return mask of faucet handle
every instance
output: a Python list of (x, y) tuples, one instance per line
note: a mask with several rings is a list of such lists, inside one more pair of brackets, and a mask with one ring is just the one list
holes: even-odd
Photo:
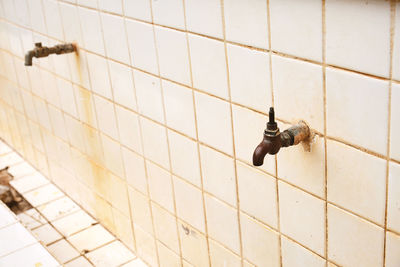
[(275, 115), (274, 108), (272, 107), (270, 107), (269, 114), (269, 122), (267, 124), (267, 129), (270, 130), (274, 131), (277, 130), (278, 126), (277, 128), (277, 123), (275, 121)]

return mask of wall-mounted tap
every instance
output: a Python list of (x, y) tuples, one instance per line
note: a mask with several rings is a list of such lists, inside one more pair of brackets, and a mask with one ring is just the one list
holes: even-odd
[(275, 116), (274, 109), (272, 106), (269, 111), (269, 121), (265, 130), (264, 131), (263, 139), (259, 145), (256, 148), (253, 155), (253, 166), (261, 166), (267, 153), (273, 155), (278, 153), (281, 147), (286, 147), (299, 144), (302, 141), (309, 140), (311, 133), (310, 129), (307, 124), (301, 121), (298, 124), (294, 125), (281, 133), (275, 121)]
[(25, 66), (32, 66), (32, 58), (34, 57), (38, 58), (42, 57), (46, 57), (51, 54), (60, 54), (71, 53), (76, 51), (76, 47), (74, 44), (70, 43), (66, 44), (56, 45), (52, 47), (43, 47), (41, 43), (35, 43), (35, 47), (34, 49), (27, 52), (25, 56)]

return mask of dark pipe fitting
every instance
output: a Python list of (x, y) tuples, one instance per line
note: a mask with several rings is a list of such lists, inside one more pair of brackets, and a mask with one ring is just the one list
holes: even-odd
[(264, 163), (264, 158), (267, 154), (274, 155), (278, 153), (281, 147), (288, 147), (294, 145), (296, 145), (302, 141), (308, 139), (310, 135), (310, 129), (304, 122), (300, 122), (281, 133), (280, 132), (275, 119), (274, 109), (271, 106), (269, 113), (269, 122), (267, 123), (267, 127), (264, 131), (263, 139), (259, 145), (256, 148), (253, 154), (253, 166), (260, 166)]
[(35, 47), (34, 49), (27, 52), (25, 56), (25, 66), (32, 66), (32, 58), (34, 57), (38, 58), (50, 56), (48, 55), (52, 54), (60, 54), (71, 53), (76, 51), (76, 47), (75, 45), (71, 43), (67, 44), (56, 45), (52, 47), (43, 47), (41, 43), (35, 43)]

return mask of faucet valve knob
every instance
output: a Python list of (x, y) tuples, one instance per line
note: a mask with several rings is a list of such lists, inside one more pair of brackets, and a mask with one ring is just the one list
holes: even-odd
[(267, 130), (272, 131), (276, 131), (278, 129), (277, 124), (275, 121), (275, 117), (274, 108), (272, 107), (270, 107), (269, 114), (269, 122), (267, 124)]

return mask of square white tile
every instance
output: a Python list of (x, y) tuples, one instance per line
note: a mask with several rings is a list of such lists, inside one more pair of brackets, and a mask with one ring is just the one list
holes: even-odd
[(225, 27), (226, 35), (227, 40), (261, 48), (268, 48), (268, 30), (267, 7), (267, 2), (260, 0), (243, 1), (237, 0), (227, 0), (224, 3)]
[(124, 10), (125, 16), (142, 20), (149, 22), (153, 21), (152, 20), (151, 9), (151, 2), (149, 1), (135, 0), (123, 0), (124, 6)]
[(279, 200), (280, 222), (280, 231), (321, 255), (324, 255), (325, 251), (325, 202), (319, 199), (283, 182), (279, 181)]
[(136, 227), (140, 227), (145, 231), (150, 234), (154, 235), (153, 230), (153, 223), (151, 217), (151, 213), (149, 199), (145, 196), (137, 191), (129, 187), (129, 193), (131, 205), (132, 218), (134, 222), (135, 226), (135, 236), (136, 234)]
[(186, 16), (187, 30), (193, 32), (194, 32), (219, 38), (223, 38), (222, 16), (221, 3), (219, 0), (210, 0), (199, 2), (195, 0), (186, 0), (185, 3)]
[(96, 266), (105, 266), (103, 267), (118, 265), (127, 262), (135, 257), (133, 253), (129, 250), (119, 241), (114, 241), (114, 242), (90, 252), (87, 255), (88, 259)]
[(294, 242), (283, 236), (281, 236), (282, 254), (282, 262), (283, 266), (287, 266), (310, 267), (322, 267), (326, 266), (324, 259), (308, 250)]
[(118, 125), (120, 139), (120, 143), (125, 146), (131, 149), (140, 154), (143, 154), (142, 147), (141, 137), (140, 132), (139, 118), (137, 114), (129, 110), (124, 108), (117, 105), (115, 108)]
[(100, 20), (100, 16), (98, 11), (80, 7), (78, 8), (80, 19), (82, 32), (84, 43), (85, 48), (98, 54), (105, 55), (105, 51), (102, 33), (102, 29)]
[(116, 176), (111, 174), (110, 177), (109, 186), (107, 194), (108, 196), (108, 200), (114, 208), (118, 209), (123, 215), (127, 217), (130, 216), (129, 206), (129, 202), (127, 186), (124, 180), (119, 177)]
[(47, 248), (49, 251), (59, 262), (64, 263), (71, 260), (72, 259), (77, 257), (81, 254), (77, 251), (64, 239), (61, 240), (48, 246)]
[[(18, 214), (18, 219), (26, 228), (30, 230), (42, 225), (43, 224), (39, 221), (30, 216), (25, 213), (22, 213)], [(2, 223), (7, 224), (8, 224), (8, 222), (6, 220)]]
[(166, 122), (168, 126), (189, 136), (196, 139), (196, 132), (195, 119), (193, 98), (193, 94), (191, 89), (162, 79), (162, 85), (164, 96), (165, 109), (166, 117)]
[(185, 28), (184, 16), (183, 1), (177, 0), (169, 0), (165, 1), (151, 0), (153, 15), (154, 23), (181, 29)]
[[(240, 209), (245, 212), (272, 227), (277, 228), (278, 224), (277, 195), (277, 186), (276, 181), (273, 177), (261, 172), (256, 169), (246, 165), (237, 161), (238, 191), (240, 205)], [(263, 203), (261, 204), (254, 204), (256, 203)]]
[(109, 77), (107, 64), (106, 59), (91, 53), (87, 53), (88, 66), (91, 83), (91, 87), (92, 91), (96, 93), (109, 99), (112, 99), (112, 94), (111, 85)]
[(396, 267), (400, 262), (400, 255), (398, 252), (400, 249), (400, 236), (391, 232), (386, 231), (386, 255), (385, 266), (390, 267)]
[(135, 230), (136, 242), (138, 242), (142, 244), (139, 248), (138, 246), (137, 255), (152, 266), (152, 265), (156, 266), (158, 263), (156, 251), (156, 249), (154, 237), (141, 230), (138, 226)]
[(52, 225), (64, 236), (67, 237), (77, 232), (86, 229), (84, 228), (88, 228), (96, 222), (93, 218), (84, 211), (82, 210), (78, 210), (78, 211), (61, 218), (56, 220), (52, 221)]
[(62, 239), (62, 237), (60, 233), (56, 230), (49, 224), (48, 223), (33, 230), (32, 231), (32, 232), (41, 243), (45, 245), (49, 245), (49, 244), (61, 239)]
[(221, 266), (240, 267), (241, 265), (240, 258), (229, 250), (222, 246), (216, 242), (210, 239), (209, 240), (210, 253), (211, 265), (214, 266)]
[(384, 233), (383, 229), (364, 220), (348, 213), (331, 205), (328, 205), (328, 255), (329, 259), (341, 266), (363, 266), (367, 267), (378, 266), (382, 266), (383, 262)]
[(387, 227), (400, 233), (400, 165), (392, 162), (389, 165), (388, 191), (387, 208)]
[[(45, 17), (48, 35), (56, 38), (62, 40), (63, 38), (63, 31), (61, 18), (59, 9), (59, 5), (58, 2), (54, 1), (46, 0), (43, 4), (43, 9)], [(17, 6), (19, 10), (18, 13), (22, 13), (19, 8), (23, 8), (23, 5), (19, 4)]]
[(41, 205), (52, 201), (53, 200), (63, 197), (64, 195), (59, 189), (52, 184), (49, 184), (29, 192), (23, 195), (26, 200), (33, 206), (36, 207)]
[(193, 184), (199, 187), (201, 186), (201, 182), (199, 162), (198, 150), (196, 142), (184, 136), (174, 132), (168, 129), (168, 135), (170, 151), (171, 162), (172, 172)]
[(329, 140), (327, 144), (328, 153), (327, 160), (327, 193), (328, 200), (382, 225), (384, 224), (385, 210), (386, 180), (386, 161), (334, 141)]
[(122, 155), (124, 163), (126, 181), (127, 183), (143, 193), (147, 194), (147, 182), (144, 162), (144, 158), (141, 156), (123, 147), (122, 150)]
[(231, 98), (234, 102), (253, 108), (262, 112), (266, 112), (271, 104), (271, 100), (270, 67), (269, 54), (255, 50), (234, 45), (228, 43), (227, 48), (229, 70), (229, 74), (231, 93)]
[(64, 197), (54, 201), (37, 207), (38, 211), (45, 216), (48, 221), (52, 221), (79, 210), (80, 209), (78, 205), (68, 197)]
[(271, 47), (273, 50), (307, 59), (313, 60), (321, 62), (322, 58), (322, 2), (318, 0), (309, 0), (301, 3), (288, 0), (283, 1), (275, 0), (270, 1), (271, 39)]
[(227, 74), (226, 59), (224, 46), (223, 42), (191, 34), (189, 34), (189, 44), (193, 82), (193, 87), (214, 95), (227, 99), (229, 95), (228, 90)]
[(90, 251), (107, 243), (115, 239), (115, 237), (108, 232), (103, 226), (98, 224), (71, 236), (67, 239), (74, 247), (78, 249), (79, 252)]
[(128, 49), (127, 39), (126, 35), (125, 24), (123, 18), (119, 16), (110, 15), (110, 14), (101, 13), (102, 26), (105, 45), (107, 56), (118, 61), (122, 62), (126, 64), (130, 64), (130, 57)]
[(162, 94), (160, 82), (159, 78), (140, 71), (134, 70), (134, 77), (136, 94), (138, 105), (138, 112), (155, 120), (159, 122), (164, 122), (164, 114), (162, 98)]
[(102, 0), (98, 0), (98, 8), (109, 12), (118, 14), (122, 15), (122, 1), (116, 1)]
[(295, 123), (299, 120), (304, 120), (309, 124), (312, 129), (323, 132), (324, 121), (323, 110), (324, 106), (323, 101), (323, 89), (322, 84), (323, 78), (322, 67), (318, 65), (279, 56), (273, 54), (272, 59), (272, 78), (273, 82), (276, 117)]
[(172, 188), (171, 174), (167, 171), (152, 163), (146, 161), (147, 170), (148, 174), (148, 179), (150, 195), (151, 199), (169, 211), (174, 213), (174, 198)]
[(134, 87), (133, 76), (131, 68), (130, 68), (125, 65), (117, 63), (113, 61), (108, 61), (109, 65), (111, 83), (113, 92), (114, 100), (116, 103), (136, 111), (136, 100)]
[(182, 253), (183, 258), (187, 260), (191, 264), (194, 266), (209, 266), (208, 248), (206, 239), (204, 235), (186, 224), (180, 223), (178, 226), (181, 241)]
[[(134, 20), (126, 19), (126, 27), (128, 38), (128, 42), (131, 55), (132, 64), (136, 67), (155, 74), (158, 74), (158, 67), (154, 35), (153, 26), (149, 24)], [(129, 3), (137, 2), (139, 1), (125, 1), (126, 5)], [(139, 9), (139, 2), (136, 6), (137, 9)], [(145, 5), (145, 2), (141, 3)]]
[[(83, 122), (87, 123), (90, 126), (94, 128), (98, 128), (96, 113), (94, 102), (94, 94), (91, 92), (83, 88), (78, 86), (74, 86), (75, 91), (75, 95), (78, 113), (79, 115), (79, 119)], [(65, 124), (63, 124), (61, 129), (65, 128)], [(56, 131), (55, 126), (53, 126), (53, 131)], [(60, 124), (64, 123), (65, 122), (61, 121)], [(59, 118), (60, 121), (63, 118)]]
[(118, 130), (116, 121), (114, 103), (110, 101), (98, 96), (94, 96), (94, 100), (96, 112), (96, 114), (99, 119), (98, 118), (99, 129), (100, 131), (106, 134), (114, 139), (119, 140)]
[(205, 194), (205, 202), (207, 218), (207, 222), (208, 234), (213, 238), (220, 242), (237, 253), (240, 253), (239, 228), (238, 221), (237, 210), (227, 205), (213, 197)]
[[(372, 150), (386, 156), (387, 146), (388, 117), (389, 87), (388, 82), (344, 71), (328, 68), (326, 74), (327, 100), (327, 135), (345, 140), (359, 146)], [(369, 130), (371, 121), (375, 121), (373, 126), (380, 130), (378, 135)]]
[(204, 190), (212, 194), (222, 200), (225, 201), (235, 207), (237, 203), (236, 194), (236, 181), (234, 161), (233, 159), (215, 150), (200, 144), (200, 150), (201, 166), (203, 181), (203, 186)]
[(119, 142), (113, 140), (105, 135), (101, 134), (102, 148), (103, 146), (104, 156), (104, 163), (105, 167), (115, 174), (121, 177), (124, 177), (124, 168), (122, 160), (121, 150), (121, 146)]
[(165, 168), (169, 168), (170, 161), (169, 160), (168, 148), (166, 132), (165, 128), (149, 120), (140, 117), (140, 121), (142, 130), (144, 153), (146, 157), (159, 164)]
[(220, 150), (228, 154), (233, 154), (232, 133), (231, 115), (229, 103), (214, 97), (204, 94), (195, 92), (195, 99), (198, 130), (198, 134), (199, 140)]
[(203, 202), (202, 192), (197, 188), (174, 176), (174, 186), (177, 216), (191, 225), (204, 233), (205, 229)]
[(166, 245), (176, 253), (179, 253), (179, 244), (177, 228), (177, 222), (175, 217), (171, 214), (156, 204), (152, 204), (153, 218), (154, 225), (155, 231), (155, 236), (158, 240)]
[(375, 1), (361, 2), (338, 0), (328, 0), (326, 4), (326, 59), (327, 63), (358, 71), (385, 77), (389, 77), (390, 45), (390, 2)]
[(10, 183), (14, 189), (15, 189), (21, 194), (37, 188), (49, 183), (49, 182), (46, 177), (45, 177), (39, 173), (35, 173), (30, 175), (29, 175), (22, 177), (22, 178), (10, 181)]
[(398, 104), (400, 100), (400, 84), (392, 83), (391, 100), (391, 122), (390, 127), (391, 131), (390, 134), (390, 157), (400, 161), (400, 108)]
[(182, 32), (158, 26), (154, 28), (159, 61), (160, 73), (161, 76), (187, 85), (191, 84), (189, 61), (188, 44), (186, 34)]
[(173, 251), (162, 243), (158, 241), (157, 242), (158, 254), (160, 265), (161, 266), (181, 266), (181, 261), (179, 256)]
[[(59, 3), (59, 8), (61, 15), (63, 25), (65, 41), (67, 42), (71, 42), (82, 43), (82, 38), (81, 33), (79, 16), (78, 11), (76, 6), (69, 4), (63, 3)], [(33, 7), (38, 7), (40, 6), (39, 2), (37, 5), (33, 5)], [(38, 9), (34, 14), (40, 14)], [(31, 14), (32, 12), (34, 10), (31, 10)]]
[(267, 266), (276, 267), (280, 266), (279, 236), (276, 232), (257, 222), (245, 215), (241, 214), (241, 219), (240, 217), (241, 225), (243, 257), (247, 259), (258, 266)]
[(396, 25), (400, 25), (400, 3), (397, 2), (395, 5), (396, 5), (396, 9), (395, 20), (394, 24), (398, 27), (394, 27), (393, 47), (392, 72), (392, 76), (395, 80), (400, 81), (400, 28)]

